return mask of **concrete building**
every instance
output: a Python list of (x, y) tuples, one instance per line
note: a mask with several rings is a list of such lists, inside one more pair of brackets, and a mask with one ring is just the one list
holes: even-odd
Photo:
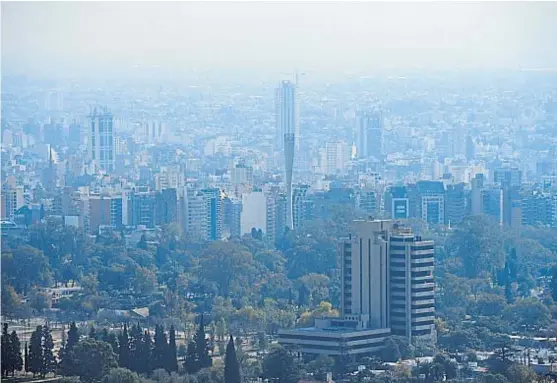
[(367, 188), (363, 188), (356, 191), (355, 200), (355, 208), (370, 215), (376, 214), (378, 212), (377, 193), (375, 190)]
[(443, 182), (437, 181), (418, 181), (415, 185), (411, 185), (410, 190), (410, 208), (411, 216), (418, 218), (429, 224), (445, 224), (445, 190)]
[(389, 294), (388, 290), (389, 232), (392, 227), (392, 221), (387, 220), (379, 221), (355, 221), (355, 227), (356, 233), (340, 243), (341, 263), (341, 312), (344, 317), (359, 317), (365, 328), (388, 328), (388, 308)]
[(250, 234), (252, 229), (261, 230), (265, 234), (267, 230), (267, 196), (261, 191), (255, 191), (248, 193), (244, 193), (242, 196), (241, 229), (241, 235)]
[(113, 124), (113, 116), (107, 109), (99, 110), (95, 108), (89, 116), (90, 120), (88, 150), (89, 159), (92, 161), (96, 169), (99, 169), (106, 173), (112, 173), (115, 168), (115, 150)]
[(456, 185), (448, 185), (446, 190), (445, 211), (445, 223), (453, 225), (458, 224), (462, 222), (466, 216), (467, 210), (465, 185), (461, 183)]
[(433, 277), (434, 259), (433, 241), (425, 241), (413, 234), (409, 228), (400, 227), (391, 220), (359, 220), (354, 222), (355, 233), (339, 241), (339, 253), (341, 264), (341, 318), (316, 318), (314, 327), (279, 331), (279, 343), (289, 346), (304, 354), (355, 357), (374, 354), (383, 347), (384, 339), (392, 333), (406, 337), (413, 342), (432, 342), (435, 336), (434, 323), (434, 282)]
[(375, 111), (371, 112), (367, 112), (360, 115), (358, 121), (358, 133), (357, 156), (363, 159), (374, 157), (377, 159), (382, 159), (382, 146), (383, 124), (383, 114), (379, 111)]
[(493, 218), (501, 225), (503, 225), (503, 190), (498, 186), (485, 187), (481, 192), (481, 209), (482, 213)]
[(321, 149), (320, 167), (323, 174), (332, 175), (339, 173), (344, 173), (347, 168), (349, 163), (351, 160), (351, 147), (347, 142), (340, 140), (335, 141), (326, 142), (325, 148)]
[(292, 195), (292, 211), (293, 223), (292, 228), (296, 229), (302, 227), (304, 223), (312, 218), (313, 214), (313, 204), (312, 200), (308, 197), (310, 186), (308, 185), (299, 185), (294, 188)]
[(1, 202), (1, 217), (3, 220), (8, 219), (13, 219), (16, 211), (23, 207), (25, 203), (24, 198), (24, 187), (15, 185), (15, 179), (13, 183), (6, 182), (2, 185)]
[(410, 200), (408, 190), (405, 186), (394, 186), (389, 188), (385, 194), (385, 210), (389, 218), (396, 219), (406, 219), (410, 217)]
[(389, 259), (390, 275), (390, 328), (393, 335), (405, 336), (412, 341), (414, 337), (425, 338), (431, 338), (434, 332), (435, 307), (434, 294), (435, 285), (433, 277), (434, 261), (434, 245), (432, 240), (427, 241), (415, 236), (409, 228), (401, 228), (395, 226), (390, 237)]

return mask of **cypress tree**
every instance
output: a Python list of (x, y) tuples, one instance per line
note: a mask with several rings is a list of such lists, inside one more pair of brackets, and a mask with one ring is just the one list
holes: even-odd
[(194, 374), (196, 373), (201, 369), (198, 367), (198, 363), (196, 350), (196, 346), (194, 341), (189, 341), (187, 347), (187, 349), (184, 364), (184, 368), (187, 374)]
[(9, 367), (11, 364), (12, 357), (11, 352), (10, 341), (10, 337), (8, 333), (8, 324), (4, 322), (1, 337), (1, 373), (2, 377), (6, 377), (8, 372), (10, 369)]
[(197, 358), (196, 358), (198, 366), (198, 370), (208, 367), (212, 366), (212, 360), (209, 354), (208, 346), (206, 337), (205, 332), (205, 328), (203, 320), (203, 316), (202, 314), (200, 324), (194, 338), (195, 342)]
[(152, 370), (166, 368), (165, 359), (168, 353), (168, 345), (166, 335), (164, 332), (164, 329), (162, 325), (158, 325), (155, 327), (154, 342), (154, 347), (153, 347), (151, 360), (152, 362)]
[(127, 328), (127, 324), (124, 324), (123, 330), (119, 338), (119, 347), (118, 351), (119, 361), (119, 366), (125, 368), (131, 369), (130, 362), (130, 340), (128, 334)]
[(130, 359), (129, 360), (131, 370), (139, 373), (142, 372), (144, 366), (141, 365), (141, 361), (142, 359), (141, 354), (143, 350), (143, 346), (144, 338), (142, 330), (139, 324), (132, 326), (131, 331)]
[(176, 339), (176, 335), (174, 326), (172, 325), (170, 328), (169, 337), (169, 341), (167, 361), (167, 372), (177, 372), (178, 370), (177, 352)]
[(230, 335), (230, 339), (227, 345), (226, 349), (224, 373), (224, 383), (240, 383), (241, 381), (240, 367), (237, 358), (234, 342), (232, 335)]
[(42, 374), (43, 376), (51, 372), (56, 372), (57, 364), (56, 359), (54, 355), (53, 348), (54, 350), (54, 344), (51, 332), (47, 324), (43, 328), (42, 338), (43, 354), (43, 369)]
[(152, 362), (151, 358), (153, 343), (150, 333), (146, 330), (143, 335), (143, 339), (141, 344), (139, 356), (138, 360), (140, 372), (149, 374), (153, 371), (152, 366)]
[(43, 358), (42, 335), (43, 330), (41, 325), (36, 327), (36, 330), (32, 332), (30, 339), (28, 361), (28, 371), (33, 373), (33, 376), (35, 376), (43, 371)]
[(91, 326), (89, 334), (89, 338), (94, 340), (98, 339), (97, 338), (96, 330), (94, 326)]
[(73, 367), (72, 356), (71, 351), (79, 341), (79, 335), (77, 327), (75, 323), (76, 322), (72, 322), (67, 333), (66, 341), (64, 346), (60, 353), (60, 361), (59, 365), (60, 371), (62, 375), (71, 376), (73, 375)]
[(21, 352), (21, 346), (20, 341), (17, 334), (15, 330), (10, 334), (10, 362), (11, 362), (10, 366), (13, 377), (15, 371), (22, 371), (23, 367), (23, 360)]

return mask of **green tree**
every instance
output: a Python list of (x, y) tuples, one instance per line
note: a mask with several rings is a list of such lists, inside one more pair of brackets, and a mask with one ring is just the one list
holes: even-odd
[(119, 337), (118, 360), (120, 367), (125, 368), (131, 368), (130, 357), (130, 342), (127, 328), (127, 324), (124, 324), (123, 330)]
[(152, 356), (153, 342), (150, 334), (148, 330), (145, 330), (144, 332), (142, 341), (140, 345), (138, 357), (138, 366), (139, 370), (138, 373), (145, 373), (149, 374), (153, 371), (152, 364)]
[(2, 267), (1, 273), (3, 282), (13, 286), (16, 291), (25, 295), (29, 292), (31, 287), (35, 285), (42, 286), (46, 286), (50, 285), (52, 278), (51, 270), (48, 263), (48, 258), (40, 251), (30, 246), (19, 246), (12, 251), (4, 250), (1, 255)]
[(233, 336), (230, 334), (230, 338), (226, 348), (226, 353), (224, 363), (225, 363), (224, 372), (224, 383), (240, 383), (241, 381), (240, 366), (237, 359)]
[(60, 353), (60, 362), (59, 366), (62, 374), (68, 376), (73, 376), (73, 370), (72, 351), (75, 346), (79, 341), (79, 333), (75, 322), (72, 322), (68, 330), (67, 334), (67, 338), (64, 346)]
[(8, 361), (11, 374), (13, 378), (15, 371), (22, 371), (23, 367), (23, 360), (21, 352), (21, 344), (19, 340), (18, 335), (14, 329), (10, 335), (9, 350), (9, 356), (10, 354)]
[(43, 358), (43, 369), (42, 374), (43, 376), (50, 373), (55, 373), (57, 369), (57, 362), (53, 352), (54, 347), (54, 343), (51, 332), (50, 328), (46, 324), (42, 329), (42, 336)]
[(551, 320), (551, 314), (548, 308), (535, 298), (530, 298), (526, 299), (522, 299), (515, 302), (515, 304), (509, 306), (503, 314), (503, 318), (513, 325), (516, 329), (521, 329), (521, 327), (533, 327), (537, 328), (547, 326)]
[(530, 367), (516, 363), (513, 363), (507, 370), (504, 375), (513, 383), (529, 383), (536, 382), (538, 377), (537, 375)]
[(44, 370), (44, 362), (42, 342), (42, 337), (43, 331), (42, 326), (38, 325), (32, 333), (30, 339), (29, 349), (28, 362), (27, 370), (35, 376), (38, 374), (42, 374)]
[(101, 383), (141, 383), (141, 380), (137, 373), (136, 373), (124, 368), (114, 368), (106, 375), (102, 379)]
[(166, 366), (167, 364), (166, 370), (169, 372), (177, 372), (178, 370), (177, 354), (176, 335), (175, 329), (173, 325), (171, 325), (169, 333), (169, 343), (167, 355), (166, 360)]
[(166, 335), (164, 332), (164, 329), (162, 325), (156, 325), (155, 329), (154, 340), (154, 345), (151, 358), (153, 370), (166, 368), (166, 358), (168, 354), (168, 345)]
[(212, 359), (209, 354), (209, 348), (205, 332), (205, 327), (204, 323), (203, 316), (201, 316), (200, 324), (199, 324), (197, 332), (194, 337), (196, 348), (197, 360), (199, 368), (200, 369), (211, 367), (212, 363)]
[(11, 340), (8, 331), (8, 324), (4, 322), (1, 337), (1, 362), (2, 360), (1, 369), (1, 373), (2, 377), (6, 377), (10, 369), (11, 362), (13, 358), (11, 351)]
[(263, 377), (266, 379), (276, 379), (276, 383), (297, 383), (300, 377), (299, 374), (300, 371), (293, 356), (289, 354), (287, 350), (282, 347), (278, 347), (270, 352), (264, 359), (263, 364)]
[(109, 345), (104, 342), (88, 338), (79, 342), (72, 350), (72, 355), (75, 365), (75, 374), (80, 377), (83, 382), (89, 383), (101, 381), (102, 377), (108, 374), (110, 370), (117, 367), (116, 356)]
[(408, 358), (413, 357), (414, 353), (414, 349), (412, 345), (408, 342), (407, 338), (399, 336), (390, 336), (385, 339), (385, 345), (380, 354), (383, 361), (390, 362), (395, 362), (399, 360)]
[(2, 284), (1, 293), (1, 307), (2, 315), (8, 317), (12, 317), (16, 315), (19, 310), (21, 306), (21, 300), (14, 288), (8, 284)]
[(187, 374), (194, 374), (199, 371), (197, 356), (195, 341), (189, 341), (187, 347), (187, 349), (184, 362), (184, 368)]

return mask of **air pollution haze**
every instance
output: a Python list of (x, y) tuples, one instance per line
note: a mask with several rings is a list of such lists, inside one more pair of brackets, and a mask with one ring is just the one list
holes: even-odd
[(478, 69), (504, 69), (557, 67), (557, 42), (556, 3), (486, 2), (384, 3), (380, 2), (65, 2), (2, 2), (2, 69), (4, 74), (34, 74), (39, 76), (132, 75), (137, 68), (149, 68), (168, 75), (186, 75), (194, 70), (244, 74), (282, 71), (296, 68), (326, 74), (402, 69), (450, 69), (456, 67)]

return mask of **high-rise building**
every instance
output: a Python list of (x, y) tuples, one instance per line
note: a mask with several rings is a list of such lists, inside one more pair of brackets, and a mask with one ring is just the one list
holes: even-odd
[(445, 222), (452, 225), (461, 223), (466, 216), (467, 209), (466, 202), (466, 195), (465, 191), (464, 184), (460, 183), (455, 185), (448, 185), (446, 190), (445, 211)]
[(522, 171), (517, 168), (499, 168), (494, 170), (493, 181), (503, 187), (513, 187), (517, 186), (520, 187), (522, 182)]
[(313, 202), (308, 197), (308, 193), (310, 189), (310, 185), (298, 185), (293, 189), (292, 198), (292, 206), (293, 228), (297, 229), (302, 227), (304, 223), (311, 219), (313, 215)]
[(385, 194), (385, 209), (387, 216), (393, 219), (406, 219), (410, 217), (410, 200), (407, 188), (404, 186), (392, 186)]
[(503, 190), (498, 186), (485, 187), (481, 192), (481, 212), (486, 215), (492, 217), (501, 225), (503, 225)]
[(439, 181), (419, 181), (414, 185), (412, 185), (410, 192), (410, 204), (411, 216), (418, 218), (429, 224), (445, 224), (445, 190), (443, 182)]
[(382, 112), (378, 111), (364, 113), (359, 116), (357, 154), (359, 158), (365, 158), (374, 157), (377, 159), (382, 159), (382, 146), (383, 124), (383, 117)]
[(389, 286), (389, 232), (392, 227), (392, 221), (388, 220), (366, 221), (354, 221), (356, 232), (340, 243), (341, 265), (341, 313), (344, 318), (353, 318), (362, 322), (365, 328), (388, 328)]
[(115, 151), (113, 125), (113, 115), (106, 108), (102, 110), (95, 108), (90, 115), (90, 123), (89, 134), (88, 151), (89, 159), (94, 162), (95, 167), (106, 173), (110, 173), (114, 171), (115, 167)]
[(362, 188), (356, 192), (355, 204), (355, 208), (367, 214), (372, 215), (377, 213), (378, 209), (377, 197), (377, 193), (374, 189)]
[(475, 154), (476, 150), (475, 147), (475, 143), (473, 139), (469, 134), (466, 139), (466, 159), (469, 161), (473, 161), (475, 158)]
[(423, 240), (418, 236), (414, 236), (410, 228), (402, 228), (395, 225), (390, 236), (389, 258), (390, 278), (390, 328), (393, 335), (405, 336), (411, 341), (418, 337), (430, 338), (434, 330), (435, 308), (434, 293), (435, 285), (433, 277), (434, 263), (434, 243), (430, 240)]
[(1, 219), (13, 219), (15, 212), (19, 209), (24, 206), (24, 186), (16, 186), (14, 180), (14, 183), (9, 183), (7, 182), (2, 185), (1, 201)]
[(299, 135), (298, 111), (297, 88), (296, 84), (287, 80), (283, 80), (276, 89), (275, 100), (275, 105), (276, 109), (275, 113), (276, 131), (276, 147), (278, 151), (284, 150), (285, 148), (284, 139), (286, 134), (290, 134), (294, 135), (295, 149), (299, 149)]
[(409, 228), (400, 227), (391, 220), (359, 220), (354, 222), (355, 232), (348, 237), (341, 240), (338, 248), (341, 265), (341, 318), (323, 318), (315, 320), (315, 327), (279, 331), (279, 343), (292, 345), (305, 354), (320, 354), (349, 357), (370, 355), (380, 350), (384, 344), (385, 337), (392, 333), (406, 337), (413, 343), (430, 343), (434, 338), (434, 312), (435, 308), (434, 293), (435, 286), (433, 277), (434, 261), (434, 243), (413, 234)]
[(280, 83), (276, 91), (276, 117), (277, 143), (284, 153), (285, 165), (285, 184), (287, 199), (287, 226), (292, 229), (294, 226), (292, 204), (292, 180), (295, 150), (299, 149), (298, 107), (296, 93), (296, 84), (286, 80)]
[(267, 196), (261, 191), (255, 191), (248, 193), (244, 193), (242, 196), (241, 229), (241, 235), (250, 234), (252, 229), (261, 230), (265, 235), (267, 228)]
[(329, 175), (333, 175), (338, 173), (342, 173), (346, 170), (351, 159), (351, 146), (346, 142), (342, 140), (335, 141), (326, 142), (325, 148), (321, 150), (320, 168), (323, 173)]

